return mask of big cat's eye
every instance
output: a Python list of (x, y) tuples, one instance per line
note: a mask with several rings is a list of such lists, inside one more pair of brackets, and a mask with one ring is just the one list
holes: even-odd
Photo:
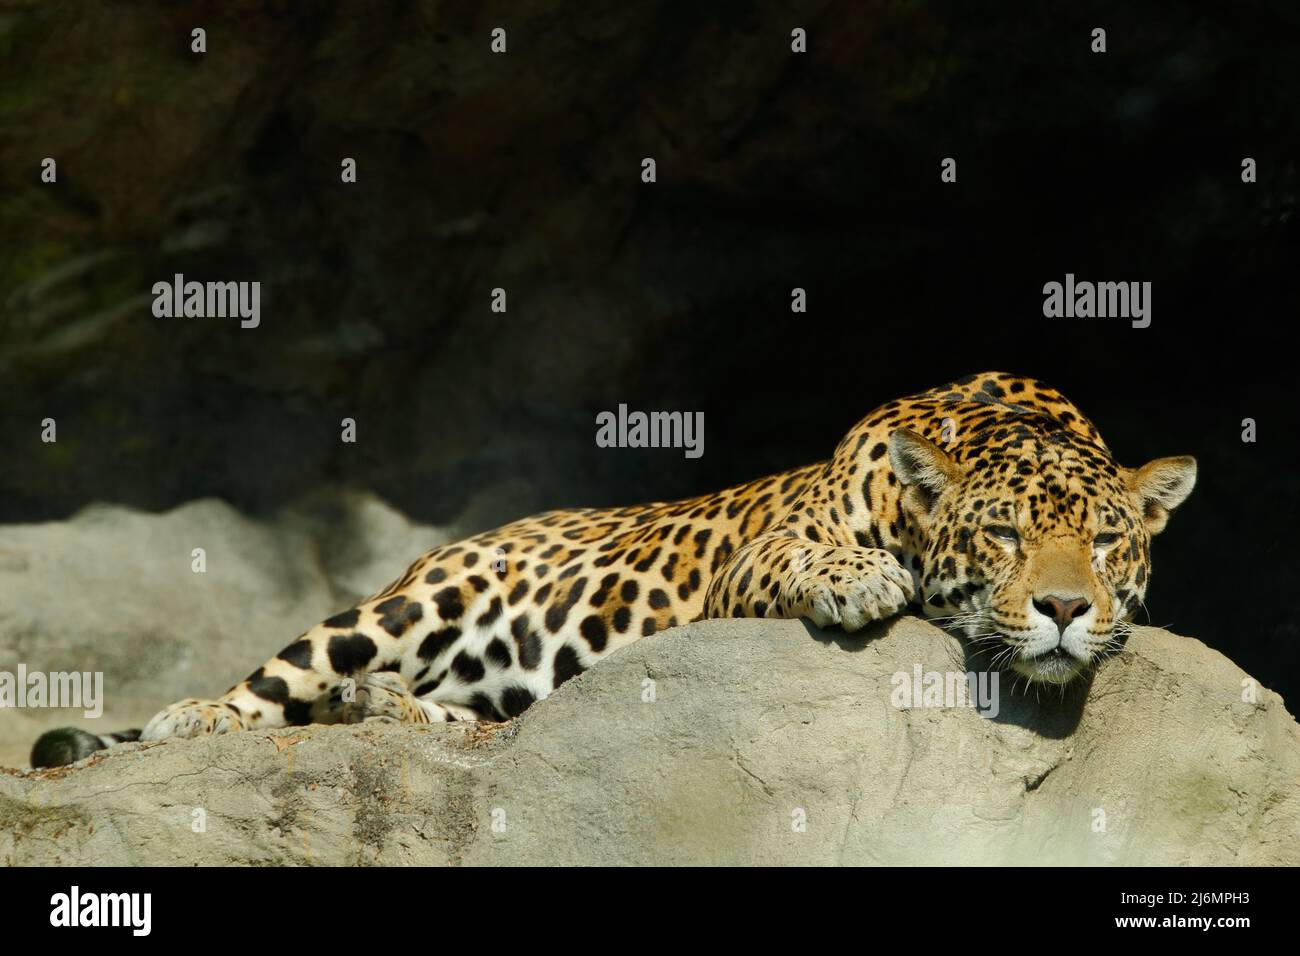
[(1119, 534), (1115, 532), (1101, 532), (1094, 539), (1094, 547), (1107, 547), (1114, 544), (1119, 538)]
[(1018, 539), (1018, 534), (1014, 528), (1006, 525), (988, 525), (984, 530), (991, 536), (1000, 541), (1010, 543), (1015, 543)]

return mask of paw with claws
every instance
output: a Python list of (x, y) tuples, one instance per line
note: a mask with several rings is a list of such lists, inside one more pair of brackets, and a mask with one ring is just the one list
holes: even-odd
[(902, 611), (913, 597), (914, 585), (911, 574), (890, 554), (885, 550), (851, 547), (830, 547), (823, 551), (810, 553), (803, 569), (797, 567), (790, 590), (794, 609), (821, 628), (839, 624), (847, 632), (857, 631), (870, 622), (890, 617)]
[(374, 672), (363, 675), (355, 686), (351, 701), (345, 699), (340, 687), (325, 699), (326, 713), (315, 712), (312, 717), (315, 722), (352, 724), (364, 721), (415, 723), (429, 722), (429, 717), (420, 701), (412, 694), (406, 681), (398, 674), (391, 672)]
[(141, 732), (140, 740), (154, 741), (172, 738), (188, 738), (239, 731), (246, 728), (241, 712), (231, 704), (213, 700), (188, 699), (174, 704), (155, 715)]

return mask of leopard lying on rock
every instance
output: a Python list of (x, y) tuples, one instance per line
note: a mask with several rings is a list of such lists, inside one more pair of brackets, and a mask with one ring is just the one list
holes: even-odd
[(426, 552), (386, 590), (312, 628), (218, 699), (178, 701), (152, 718), (142, 731), (100, 736), (68, 727), (43, 734), (32, 751), (33, 766), (65, 765), (123, 739), (159, 740), (316, 722), (506, 720), (621, 646), (677, 624), (709, 617), (806, 617), (822, 628), (838, 625), (850, 632), (910, 607), (994, 651), (993, 662), (1032, 682), (1065, 685), (1115, 649), (1150, 583), (1150, 541), (1194, 487), (1197, 463), (1190, 457), (1160, 458), (1133, 470), (1116, 464), (1093, 424), (1059, 393), (1031, 379), (991, 371), (883, 405), (853, 427), (828, 460), (685, 501), (550, 512)]

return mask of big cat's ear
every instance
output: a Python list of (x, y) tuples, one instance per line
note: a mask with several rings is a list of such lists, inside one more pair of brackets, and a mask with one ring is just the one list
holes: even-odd
[(1129, 488), (1137, 498), (1150, 534), (1154, 535), (1163, 530), (1170, 514), (1184, 502), (1193, 490), (1197, 474), (1197, 462), (1190, 455), (1156, 459), (1136, 469), (1129, 469), (1127, 476)]
[(910, 429), (898, 428), (891, 433), (888, 447), (891, 464), (898, 480), (903, 487), (913, 489), (920, 504), (928, 511), (945, 487), (960, 476), (959, 466), (945, 450)]

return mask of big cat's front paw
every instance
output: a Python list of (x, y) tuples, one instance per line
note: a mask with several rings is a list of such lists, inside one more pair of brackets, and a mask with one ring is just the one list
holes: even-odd
[(801, 573), (794, 586), (797, 608), (820, 628), (840, 624), (848, 632), (857, 631), (870, 622), (890, 617), (902, 611), (913, 597), (914, 587), (911, 575), (885, 550), (847, 547), (836, 547), (815, 559), (809, 568)]
[(427, 723), (429, 719), (424, 706), (412, 693), (407, 683), (399, 674), (390, 672), (372, 672), (365, 675), (355, 687), (355, 693), (347, 699), (342, 685), (328, 695), (319, 698), (313, 706), (312, 722), (353, 724), (365, 721), (388, 722)]
[(189, 699), (173, 704), (154, 716), (143, 729), (140, 739), (146, 741), (154, 741), (172, 738), (187, 738), (238, 731), (246, 728), (240, 716), (230, 705), (215, 701)]

